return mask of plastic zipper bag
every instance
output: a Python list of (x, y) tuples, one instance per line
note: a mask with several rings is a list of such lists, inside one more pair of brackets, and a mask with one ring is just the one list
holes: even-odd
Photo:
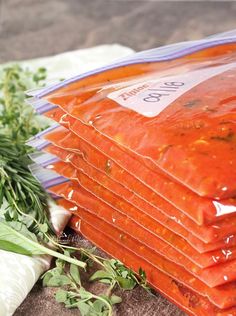
[[(102, 234), (104, 235), (104, 242), (110, 239), (119, 244), (124, 246), (119, 248), (126, 249), (130, 251), (145, 261), (150, 262), (154, 269), (156, 268), (168, 275), (179, 281), (182, 280), (183, 283), (188, 284), (187, 286), (199, 294), (207, 297), (212, 302), (220, 305), (220, 308), (225, 308), (222, 306), (229, 306), (233, 307), (235, 303), (235, 297), (233, 293), (234, 289), (234, 284), (229, 284), (215, 288), (210, 288), (204, 285), (203, 283), (187, 273), (187, 272), (175, 263), (167, 260), (164, 258), (155, 254), (142, 244), (141, 244), (127, 234), (123, 240), (118, 236), (122, 233), (118, 229), (107, 224), (100, 219), (90, 215), (89, 212), (80, 209), (79, 214), (80, 219), (87, 223)], [(68, 204), (62, 201), (62, 205), (65, 206)], [(74, 216), (74, 220), (76, 221), (76, 216)], [(79, 223), (80, 228), (81, 223)]]
[[(112, 181), (114, 180), (105, 173), (102, 173), (102, 170), (97, 169), (87, 163), (85, 157), (88, 157), (88, 151), (83, 146), (80, 150), (80, 153), (72, 153), (56, 146), (50, 145), (45, 147), (43, 150), (55, 155), (65, 162), (71, 162), (76, 169), (86, 174), (101, 185), (128, 201), (135, 206), (143, 210), (149, 209), (153, 212), (155, 209), (157, 213), (160, 211), (182, 226), (192, 234), (206, 243), (218, 241), (222, 240), (224, 238), (227, 244), (227, 239), (230, 235), (232, 241), (232, 236), (236, 231), (236, 218), (233, 217), (224, 219), (213, 225), (204, 226), (199, 226), (178, 209), (161, 199), (156, 208), (134, 194), (134, 192), (127, 189), (118, 182)], [(38, 158), (34, 159), (36, 163), (41, 163), (41, 165), (50, 165), (50, 158), (44, 156), (42, 163)], [(94, 156), (91, 151), (91, 156)], [(35, 144), (37, 147), (37, 140)], [(48, 143), (44, 144), (48, 145)]]
[[(115, 194), (115, 198), (121, 199), (121, 201), (125, 201), (125, 205), (131, 205), (135, 207), (159, 222), (168, 228), (186, 239), (193, 247), (201, 252), (205, 245), (201, 241), (200, 234), (204, 236), (206, 231), (208, 231), (210, 236), (216, 234), (219, 230), (224, 233), (226, 237), (218, 243), (209, 244), (206, 246), (210, 249), (215, 249), (220, 248), (222, 253), (220, 256), (211, 256), (215, 264), (221, 261), (222, 254), (225, 255), (225, 260), (231, 260), (235, 252), (226, 248), (233, 244), (236, 237), (233, 233), (235, 230), (234, 218), (222, 220), (217, 226), (198, 226), (170, 205), (162, 209), (158, 208), (154, 208), (144, 201), (137, 198), (132, 192), (127, 190), (118, 183), (111, 182), (110, 178), (105, 175), (100, 173), (89, 165), (79, 156), (75, 154), (75, 159), (72, 159), (71, 153), (67, 153), (62, 148), (51, 145), (43, 149), (46, 151), (57, 156), (39, 153), (31, 155), (31, 158), (40, 165), (56, 171), (58, 173), (73, 180), (79, 181), (82, 185), (86, 186), (86, 182), (91, 182), (90, 179), (96, 183), (93, 188), (93, 182), (90, 187), (101, 196), (103, 188)], [(58, 157), (66, 162), (72, 161), (72, 165), (66, 165), (62, 163), (53, 164), (58, 161)], [(114, 206), (112, 197), (112, 193), (109, 200), (110, 204)], [(179, 214), (176, 218), (173, 214)], [(180, 224), (185, 229), (181, 229)], [(99, 183), (100, 187), (97, 186)]]
[[(235, 128), (234, 123), (235, 85), (236, 35), (226, 38), (213, 38), (187, 43), (180, 47), (172, 46), (173, 52), (169, 50), (158, 49), (140, 53), (101, 69), (67, 80), (52, 87), (44, 89), (34, 96), (61, 107), (72, 116), (92, 126), (102, 134), (121, 146), (126, 151), (132, 152), (154, 170), (162, 171), (200, 195), (218, 199), (233, 197), (236, 191), (235, 178), (235, 165), (234, 138)], [(222, 153), (226, 159), (222, 160)]]
[(126, 154), (121, 148), (99, 134), (94, 129), (67, 115), (62, 111), (58, 109), (54, 109), (48, 112), (45, 108), (45, 115), (70, 128), (75, 133), (69, 133), (67, 129), (59, 128), (55, 130), (55, 126), (39, 134), (38, 137), (43, 137), (54, 143), (71, 151), (76, 150), (76, 152), (81, 154), (86, 153), (87, 157), (96, 167), (106, 171), (113, 178), (127, 186), (135, 192), (136, 192), (144, 199), (156, 206), (160, 204), (161, 198), (163, 198), (182, 211), (193, 220), (200, 225), (204, 223), (208, 224), (213, 223), (224, 217), (229, 216), (235, 212), (236, 208), (236, 198), (219, 201), (203, 198), (197, 195), (185, 187), (174, 182), (170, 179), (163, 176), (162, 174), (154, 172), (135, 159), (130, 155)]
[(236, 309), (235, 307), (227, 309), (219, 309), (214, 305), (205, 297), (195, 292), (182, 284), (183, 283), (178, 282), (161, 271), (155, 268), (149, 263), (135, 255), (133, 253), (122, 247), (117, 243), (92, 226), (82, 220), (78, 217), (73, 217), (71, 221), (70, 226), (77, 232), (82, 234), (86, 238), (92, 241), (95, 245), (114, 257), (114, 256), (130, 268), (138, 273), (140, 267), (145, 270), (149, 284), (154, 288), (189, 314), (199, 316), (211, 315), (214, 316), (227, 316), (229, 315), (236, 316)]
[[(93, 189), (98, 184), (92, 183), (89, 188), (77, 183), (69, 182), (69, 181), (58, 185), (48, 187), (48, 191), (74, 202), (78, 206), (86, 210), (90, 210), (94, 212), (95, 216), (98, 216), (107, 221), (113, 226), (121, 225), (123, 232), (128, 232), (135, 238), (149, 246), (150, 244), (154, 251), (158, 249), (159, 237), (175, 248), (186, 256), (190, 252), (193, 257), (195, 251), (191, 251), (191, 247), (188, 246), (185, 241), (164, 227), (141, 212), (130, 207), (117, 199), (111, 207), (108, 200), (102, 196), (97, 196)], [(235, 280), (234, 268), (236, 265), (236, 260), (231, 261), (222, 265), (202, 270), (193, 265), (189, 264), (189, 260), (185, 260), (182, 257), (182, 264), (188, 268), (195, 275), (208, 285), (212, 287)], [(37, 178), (38, 172), (41, 172), (40, 168), (32, 166), (31, 169)], [(169, 254), (167, 253), (163, 255), (168, 258)], [(64, 168), (59, 165), (58, 166), (61, 170)]]

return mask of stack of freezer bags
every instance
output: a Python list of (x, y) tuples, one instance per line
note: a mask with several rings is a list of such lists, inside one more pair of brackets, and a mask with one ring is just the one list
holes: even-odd
[(208, 38), (200, 41), (186, 42), (136, 54), (103, 68), (79, 76), (42, 90), (32, 92), (29, 101), (38, 112), (53, 119), (56, 123), (28, 143), (40, 150), (31, 157), (37, 163), (31, 166), (32, 171), (52, 195), (62, 198), (58, 202), (74, 214), (71, 226), (109, 254), (117, 258), (136, 271), (141, 267), (145, 270), (150, 284), (189, 314), (198, 315), (236, 315), (236, 36), (232, 33)]

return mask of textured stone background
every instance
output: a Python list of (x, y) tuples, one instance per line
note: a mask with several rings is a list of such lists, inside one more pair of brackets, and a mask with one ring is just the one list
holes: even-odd
[(0, 62), (16, 59), (38, 57), (80, 48), (93, 46), (103, 43), (120, 43), (139, 50), (155, 47), (162, 44), (183, 40), (194, 39), (236, 27), (236, 2), (177, 2), (161, 1), (109, 0), (0, 0)]
[[(103, 0), (0, 0), (0, 62), (40, 57), (70, 50), (108, 43), (120, 43), (131, 47), (137, 50), (147, 49), (167, 43), (191, 39), (197, 39), (211, 34), (236, 28), (236, 2), (206, 2), (202, 1), (196, 2), (189, 1), (181, 2), (175, 1), (171, 2), (167, 1)], [(150, 297), (139, 288), (132, 292), (123, 294), (123, 303), (116, 311), (117, 316), (179, 316), (185, 315), (160, 296)], [(38, 283), (14, 316), (29, 316), (78, 315), (78, 311), (67, 311), (53, 301), (53, 291), (49, 289), (43, 289)]]

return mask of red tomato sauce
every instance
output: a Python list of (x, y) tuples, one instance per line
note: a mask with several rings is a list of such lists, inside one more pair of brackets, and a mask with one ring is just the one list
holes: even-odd
[[(235, 297), (232, 292), (233, 288), (233, 284), (229, 284), (215, 288), (209, 288), (191, 275), (177, 264), (164, 258), (149, 250), (149, 248), (138, 242), (127, 234), (124, 239), (120, 238), (121, 231), (118, 229), (106, 224), (105, 222), (86, 211), (79, 209), (78, 212), (79, 216), (82, 221), (76, 226), (76, 217), (74, 217), (74, 227), (81, 229), (82, 222), (86, 223), (95, 229), (95, 238), (88, 238), (97, 244), (96, 229), (102, 235), (99, 239), (103, 237), (103, 244), (109, 243), (109, 239), (118, 244), (121, 250), (130, 252), (139, 258), (136, 262), (143, 268), (139, 261), (148, 262), (152, 267), (151, 271), (158, 269), (158, 270), (179, 282), (182, 282), (186, 286), (187, 286), (196, 293), (206, 297), (210, 300), (212, 304), (220, 304), (220, 306), (229, 306), (235, 304)], [(69, 206), (64, 202), (59, 202), (64, 206)], [(118, 257), (114, 252), (113, 257)], [(124, 259), (126, 262), (126, 255)], [(103, 250), (108, 251), (101, 247)], [(118, 258), (123, 262), (125, 261)], [(222, 304), (224, 300), (226, 301)]]
[[(229, 236), (232, 243), (233, 241), (232, 233), (233, 235), (236, 231), (236, 217), (226, 218), (213, 225), (205, 225), (199, 226), (178, 209), (161, 198), (157, 208), (141, 198), (132, 191), (130, 191), (127, 187), (123, 186), (118, 182), (109, 177), (106, 171), (99, 169), (97, 169), (87, 161), (89, 154), (94, 158), (93, 152), (90, 149), (89, 151), (83, 146), (80, 147), (80, 153), (74, 153), (53, 145), (49, 145), (43, 150), (55, 155), (65, 162), (71, 162), (74, 167), (87, 175), (104, 187), (108, 189), (141, 210), (149, 210), (150, 213), (161, 212), (169, 218), (175, 221), (191, 233), (189, 238), (191, 239), (192, 234), (201, 240), (206, 243), (220, 241), (224, 238), (226, 243)], [(61, 137), (60, 142), (56, 142), (54, 137), (54, 142), (62, 146), (63, 144)], [(73, 136), (71, 139), (70, 145), (73, 143)], [(49, 134), (46, 139), (51, 139)], [(80, 144), (77, 141), (77, 146)]]
[(135, 159), (109, 140), (103, 137), (90, 126), (85, 125), (67, 115), (62, 111), (57, 108), (45, 114), (56, 121), (69, 127), (80, 139), (67, 131), (62, 129), (51, 133), (45, 136), (45, 138), (69, 150), (80, 150), (81, 153), (86, 152), (86, 156), (94, 166), (107, 172), (111, 177), (129, 188), (154, 206), (158, 207), (162, 202), (163, 198), (182, 211), (194, 221), (200, 225), (204, 223), (209, 224), (217, 221), (223, 217), (229, 216), (227, 213), (229, 209), (233, 213), (236, 209), (236, 199), (234, 198), (222, 201), (216, 201), (200, 197), (185, 187), (174, 182), (170, 179), (149, 169), (142, 163)]
[[(115, 68), (68, 84), (44, 97), (46, 101), (54, 104), (56, 108), (44, 114), (63, 126), (43, 135), (51, 144), (43, 149), (62, 160), (47, 167), (68, 178), (67, 182), (48, 188), (49, 192), (63, 198), (58, 202), (75, 214), (70, 225), (108, 253), (136, 271), (141, 267), (145, 270), (150, 284), (190, 314), (197, 315), (236, 315), (236, 181), (236, 44), (228, 44), (202, 50), (168, 62), (145, 63)], [(168, 86), (168, 91), (150, 93), (150, 79)], [(178, 80), (184, 87), (176, 98), (170, 97), (170, 89), (177, 91), (175, 84)], [(176, 80), (169, 82), (167, 79), (177, 75)], [(158, 91), (164, 87), (158, 85), (154, 88)], [(122, 96), (123, 100), (117, 98), (117, 92)], [(128, 103), (131, 99), (136, 101), (132, 105)], [(156, 111), (158, 106), (162, 106), (162, 111)], [(150, 107), (150, 102), (159, 102)], [(150, 117), (145, 116), (148, 110)]]
[(210, 66), (227, 65), (236, 61), (236, 49), (235, 44), (231, 45), (227, 44), (212, 48), (183, 57), (170, 62), (142, 64), (121, 67), (82, 79), (56, 91), (45, 97), (48, 101), (59, 106), (72, 116), (95, 128), (100, 133), (106, 136), (119, 145), (127, 152), (133, 152), (136, 156), (146, 160), (148, 165), (153, 165), (157, 172), (163, 171), (201, 196), (218, 199), (235, 197), (236, 191), (236, 183), (235, 134), (236, 130), (235, 123), (236, 95), (236, 73), (235, 68), (222, 73), (202, 82), (182, 95), (158, 115), (151, 118), (146, 117), (120, 105), (106, 96), (113, 91), (112, 85), (119, 83), (128, 86), (131, 80), (144, 80), (152, 75), (156, 78), (165, 75), (181, 74), (198, 69), (202, 69)]
[[(144, 242), (148, 245), (152, 245), (153, 250), (159, 249), (155, 241), (164, 234), (164, 238), (169, 237), (168, 241), (169, 245), (178, 244), (178, 241), (181, 242), (181, 238), (176, 238), (174, 233), (169, 232), (163, 227), (140, 212), (133, 210), (123, 203), (118, 202), (119, 209), (115, 208), (116, 205), (112, 207), (102, 199), (104, 197), (99, 196), (99, 200), (94, 194), (94, 191), (90, 191), (91, 187), (90, 188), (82, 186), (78, 188), (78, 184), (74, 183), (66, 183), (49, 189), (50, 192), (70, 200), (72, 201), (84, 209), (91, 210), (98, 213), (101, 218), (106, 218), (111, 224), (120, 225), (129, 224), (122, 228), (124, 232), (132, 232), (133, 236), (137, 238), (140, 242)], [(222, 265), (212, 267), (204, 270), (198, 269), (192, 265), (191, 272), (197, 275), (200, 279), (211, 287), (226, 283), (235, 280), (236, 277), (234, 271), (236, 264), (236, 259)], [(182, 241), (186, 243), (181, 247), (183, 255), (187, 247), (186, 241)], [(140, 230), (140, 226), (142, 227), (141, 231), (138, 235), (138, 230)], [(122, 206), (124, 207), (125, 211), (122, 211)], [(172, 242), (175, 237), (176, 241)], [(94, 183), (92, 187), (96, 187)], [(151, 234), (155, 234), (155, 237)], [(167, 252), (166, 256), (168, 256)]]

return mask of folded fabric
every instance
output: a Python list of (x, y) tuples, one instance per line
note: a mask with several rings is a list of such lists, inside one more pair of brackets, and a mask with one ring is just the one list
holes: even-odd
[[(9, 316), (13, 314), (16, 309), (26, 297), (42, 273), (50, 267), (51, 260), (51, 256), (45, 256), (31, 257), (22, 255), (0, 250), (0, 265), (1, 269), (0, 278), (0, 316)], [(54, 202), (50, 202), (50, 212), (54, 228), (58, 233), (62, 231), (67, 223), (70, 217), (69, 213), (63, 208), (59, 206)]]

